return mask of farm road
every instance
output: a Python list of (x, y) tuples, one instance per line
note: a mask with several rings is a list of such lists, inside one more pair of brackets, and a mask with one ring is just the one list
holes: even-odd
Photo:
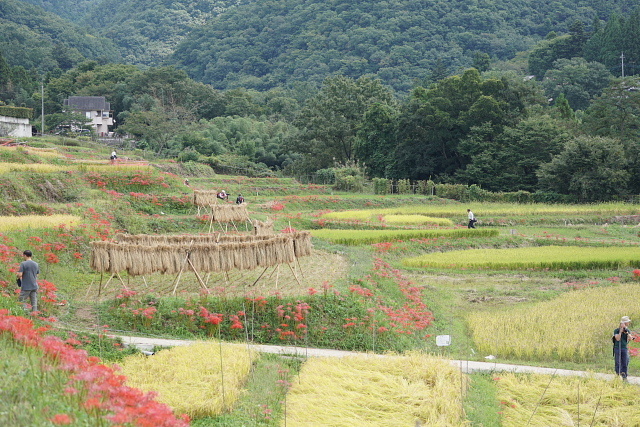
[[(596, 378), (610, 380), (615, 378), (615, 374), (593, 373), (570, 370), (489, 362), (468, 361), (460, 360), (451, 360), (451, 364), (461, 368), (463, 372), (468, 373), (479, 371), (492, 372), (504, 371), (518, 373), (533, 373), (549, 375), (570, 376), (587, 376), (592, 375)], [(270, 353), (303, 357), (341, 357), (358, 355), (372, 357), (387, 357), (382, 355), (327, 349), (323, 349), (302, 347), (248, 344), (248, 346), (256, 351)], [(192, 344), (197, 341), (167, 339), (125, 336), (118, 335), (126, 346), (134, 346), (142, 350), (151, 351), (155, 346), (162, 347), (169, 347)], [(631, 384), (640, 385), (640, 377), (629, 376), (627, 381)]]

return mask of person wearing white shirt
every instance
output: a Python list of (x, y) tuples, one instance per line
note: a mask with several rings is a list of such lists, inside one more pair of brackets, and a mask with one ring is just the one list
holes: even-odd
[(477, 221), (473, 213), (470, 209), (467, 209), (468, 214), (468, 218), (469, 222), (468, 223), (468, 229), (475, 228), (475, 222), (477, 222)]

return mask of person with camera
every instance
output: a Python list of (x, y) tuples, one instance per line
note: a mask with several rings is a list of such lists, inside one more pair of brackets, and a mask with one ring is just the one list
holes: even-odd
[(613, 335), (613, 345), (614, 343), (613, 351), (615, 366), (615, 370), (616, 374), (621, 376), (623, 380), (626, 380), (628, 371), (629, 360), (628, 343), (631, 340), (629, 326), (632, 320), (627, 316), (622, 316), (619, 327), (614, 330)]
[(40, 272), (38, 263), (32, 260), (32, 252), (26, 249), (23, 253), (24, 260), (20, 265), (17, 274), (17, 284), (21, 289), (19, 299), (23, 304), (26, 311), (30, 308), (31, 312), (35, 312), (38, 311), (37, 295), (38, 289), (37, 277)]

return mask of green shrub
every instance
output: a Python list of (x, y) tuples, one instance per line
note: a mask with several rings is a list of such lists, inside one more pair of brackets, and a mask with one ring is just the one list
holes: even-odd
[(33, 117), (33, 109), (29, 108), (19, 107), (4, 106), (0, 106), (0, 115), (3, 116), (18, 118), (24, 118), (29, 119)]
[(365, 179), (364, 174), (364, 170), (359, 166), (357, 162), (350, 162), (333, 168), (335, 175), (334, 189), (339, 191), (362, 192), (364, 188)]
[(429, 180), (419, 180), (421, 181), (417, 181), (417, 191), (419, 194), (428, 195), (434, 195), (435, 193), (435, 184), (433, 181)]
[(412, 193), (410, 180), (406, 179), (401, 179), (397, 181), (397, 192), (400, 194), (410, 194)]
[(321, 169), (315, 172), (314, 177), (314, 182), (321, 184), (328, 185), (334, 185), (336, 177), (335, 171), (332, 167), (327, 169)]
[(443, 198), (456, 200), (461, 201), (466, 201), (467, 187), (468, 186), (460, 184), (436, 184), (435, 191), (437, 196)]
[(374, 194), (378, 194), (382, 195), (385, 194), (389, 194), (391, 185), (391, 181), (385, 178), (374, 178), (372, 179)]
[(200, 156), (198, 152), (194, 150), (189, 149), (183, 151), (179, 153), (177, 157), (177, 161), (183, 163), (190, 162), (194, 162), (198, 161), (199, 157)]

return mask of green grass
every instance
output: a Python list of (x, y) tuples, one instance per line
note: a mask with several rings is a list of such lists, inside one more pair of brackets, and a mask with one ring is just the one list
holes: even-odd
[(57, 369), (48, 369), (42, 362), (42, 355), (40, 351), (17, 344), (10, 338), (0, 335), (0, 396), (0, 425), (7, 426), (45, 426), (52, 425), (49, 420), (57, 414), (71, 414), (78, 425), (91, 425), (96, 419), (90, 419), (85, 412), (79, 410), (80, 400), (64, 393), (69, 377), (63, 372)]
[(418, 239), (422, 238), (429, 239), (445, 236), (449, 238), (458, 238), (473, 237), (482, 238), (496, 236), (499, 234), (498, 230), (492, 229), (438, 229), (394, 230), (345, 230), (323, 229), (321, 230), (312, 230), (312, 236), (318, 238), (329, 240), (335, 243), (347, 245), (358, 245), (385, 242), (408, 239)]
[(232, 412), (216, 417), (210, 417), (194, 420), (191, 425), (197, 427), (217, 426), (222, 427), (267, 426), (278, 426), (286, 405), (286, 384), (281, 381), (291, 382), (295, 380), (302, 363), (302, 359), (285, 357), (264, 353), (258, 359), (255, 363), (249, 377), (245, 392)]
[(477, 427), (493, 427), (501, 425), (500, 407), (497, 395), (497, 389), (494, 378), (495, 374), (487, 373), (476, 373), (469, 376), (470, 384), (464, 403), (465, 413), (472, 426)]

